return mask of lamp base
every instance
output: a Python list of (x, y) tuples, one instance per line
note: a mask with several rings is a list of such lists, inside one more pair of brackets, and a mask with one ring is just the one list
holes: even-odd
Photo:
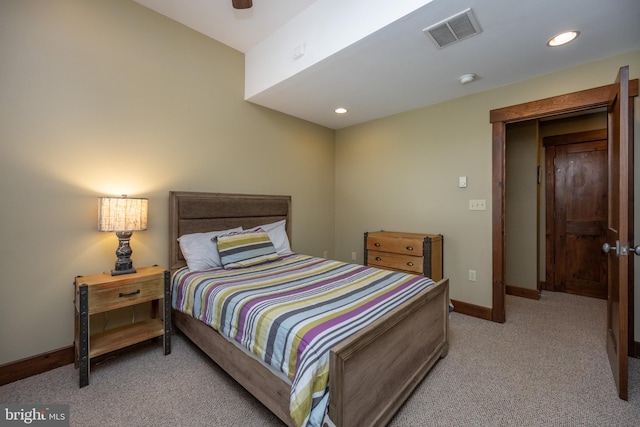
[(132, 253), (129, 243), (132, 233), (128, 231), (120, 231), (116, 232), (117, 238), (118, 236), (119, 245), (116, 251), (117, 259), (115, 267), (111, 272), (112, 276), (136, 273), (136, 269), (134, 268), (130, 257)]
[(117, 270), (115, 269), (111, 270), (111, 275), (114, 276), (121, 275), (137, 273), (135, 268), (129, 268), (131, 269), (123, 270)]

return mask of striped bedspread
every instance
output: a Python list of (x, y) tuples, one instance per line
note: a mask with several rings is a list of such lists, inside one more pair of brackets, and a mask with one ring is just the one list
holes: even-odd
[(186, 268), (174, 274), (172, 300), (173, 307), (202, 321), (243, 346), (272, 367), (282, 372), (291, 380), (290, 411), (292, 418), (298, 426), (316, 426), (321, 424), (328, 405), (329, 350), (339, 342), (432, 285), (432, 279), (298, 254), (293, 254), (268, 263), (235, 270), (216, 269), (200, 272), (191, 272)]

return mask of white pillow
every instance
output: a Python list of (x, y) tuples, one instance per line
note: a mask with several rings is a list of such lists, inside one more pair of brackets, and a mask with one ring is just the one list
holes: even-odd
[(200, 271), (223, 266), (222, 265), (216, 242), (211, 241), (214, 237), (232, 232), (236, 232), (243, 231), (242, 227), (237, 227), (232, 229), (202, 233), (196, 233), (183, 235), (178, 238), (180, 248), (190, 270), (195, 271)]
[(286, 220), (282, 220), (269, 224), (262, 225), (252, 228), (251, 231), (255, 231), (259, 228), (266, 231), (277, 252), (281, 256), (288, 255), (293, 253), (291, 249), (290, 245), (286, 231)]

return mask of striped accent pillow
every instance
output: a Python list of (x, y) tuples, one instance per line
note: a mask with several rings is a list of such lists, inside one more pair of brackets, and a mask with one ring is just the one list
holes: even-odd
[(279, 258), (275, 248), (268, 235), (265, 231), (259, 228), (259, 229), (242, 232), (236, 232), (214, 237), (217, 244), (223, 267), (227, 269), (241, 268), (259, 264), (269, 261), (275, 260)]

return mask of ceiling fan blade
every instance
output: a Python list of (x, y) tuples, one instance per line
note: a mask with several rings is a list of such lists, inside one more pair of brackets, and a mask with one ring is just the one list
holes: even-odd
[(252, 0), (232, 0), (233, 7), (236, 9), (247, 9), (252, 7)]

